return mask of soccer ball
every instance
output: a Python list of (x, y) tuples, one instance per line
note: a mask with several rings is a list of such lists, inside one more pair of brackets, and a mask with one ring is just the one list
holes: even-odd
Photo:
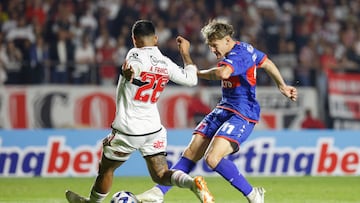
[(139, 202), (136, 197), (132, 192), (126, 191), (118, 191), (113, 195), (111, 200), (110, 203), (139, 203)]

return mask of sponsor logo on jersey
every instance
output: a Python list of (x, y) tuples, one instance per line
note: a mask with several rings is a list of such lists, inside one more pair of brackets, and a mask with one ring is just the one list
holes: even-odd
[(150, 60), (152, 65), (155, 66), (159, 64), (159, 63), (162, 64), (167, 65), (165, 61), (157, 59), (155, 56), (150, 55)]

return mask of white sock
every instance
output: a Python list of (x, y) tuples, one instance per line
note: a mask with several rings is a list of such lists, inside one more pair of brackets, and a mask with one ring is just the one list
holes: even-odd
[(181, 188), (192, 188), (192, 187), (194, 183), (194, 179), (190, 176), (182, 171), (178, 170), (177, 170), (172, 174), (171, 179), (172, 186), (173, 185), (175, 185)]
[(90, 203), (100, 203), (106, 198), (109, 193), (104, 194), (96, 192), (94, 189), (95, 188), (92, 188), (90, 196)]
[(254, 200), (256, 197), (256, 190), (255, 192), (254, 187), (251, 192), (246, 196), (248, 200)]

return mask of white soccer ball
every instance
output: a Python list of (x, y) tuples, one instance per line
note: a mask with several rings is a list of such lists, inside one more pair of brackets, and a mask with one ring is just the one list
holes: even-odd
[(132, 192), (126, 191), (118, 191), (113, 195), (111, 200), (110, 203), (139, 203), (139, 202), (136, 197)]

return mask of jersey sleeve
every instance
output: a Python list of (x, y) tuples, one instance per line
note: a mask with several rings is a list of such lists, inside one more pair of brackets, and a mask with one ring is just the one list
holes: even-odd
[(266, 54), (261, 51), (260, 51), (256, 49), (254, 49), (257, 56), (255, 62), (257, 66), (257, 67), (261, 67), (262, 63), (266, 60), (267, 56)]
[(261, 65), (267, 57), (266, 54), (252, 46), (252, 45), (247, 43), (243, 43), (244, 47), (245, 45), (246, 50), (250, 55), (252, 57), (250, 57), (253, 62), (254, 62), (257, 67), (261, 66)]
[(230, 54), (227, 58), (223, 60), (223, 63), (227, 64), (232, 67), (233, 71), (232, 76), (241, 74), (246, 73), (249, 69), (257, 67), (260, 67), (267, 57), (266, 54), (253, 47), (253, 46), (247, 43), (242, 42), (241, 45), (241, 49), (236, 52), (233, 53), (235, 54)]
[(189, 86), (193, 86), (197, 85), (198, 80), (197, 73), (197, 67), (194, 65), (186, 65), (184, 68), (180, 67), (170, 60), (169, 61), (169, 79), (174, 82), (180, 85)]

